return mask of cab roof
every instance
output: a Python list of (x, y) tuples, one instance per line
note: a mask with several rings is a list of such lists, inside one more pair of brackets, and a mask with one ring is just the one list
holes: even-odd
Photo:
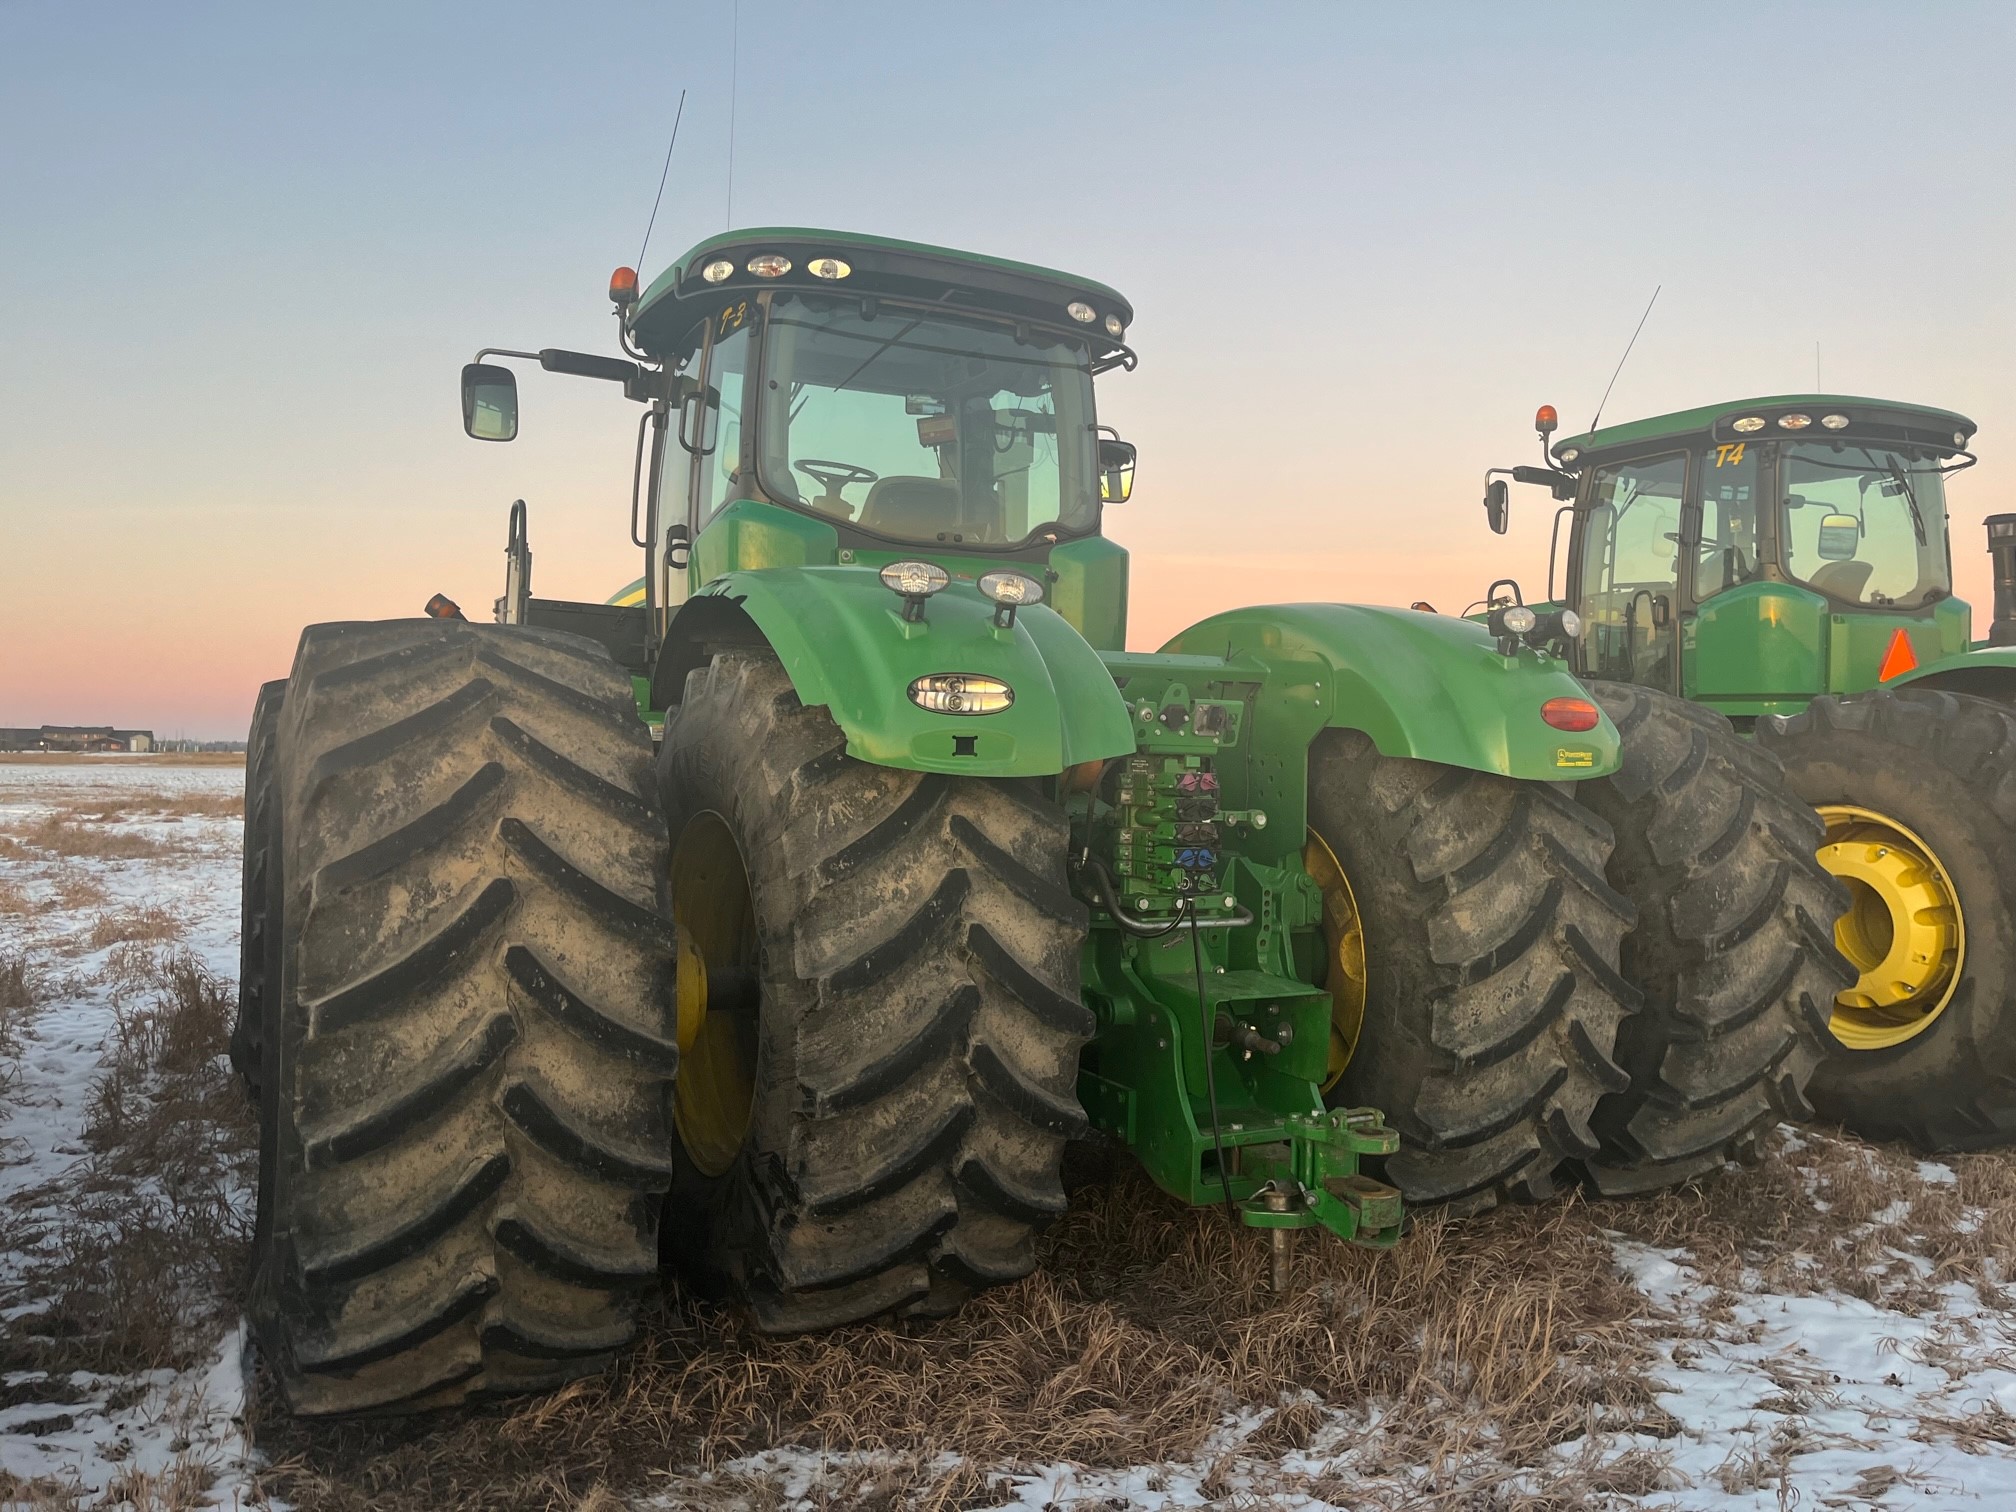
[[(656, 355), (678, 341), (720, 298), (780, 287), (814, 291), (916, 299), (984, 309), (1090, 337), (1096, 350), (1121, 345), (1103, 326), (1108, 315), (1118, 316), (1123, 334), (1134, 318), (1131, 304), (1111, 286), (1067, 272), (966, 251), (853, 232), (801, 227), (764, 227), (727, 231), (697, 243), (652, 282), (628, 314), (628, 327), (641, 348)], [(757, 277), (747, 270), (749, 259), (764, 253), (780, 254), (791, 259), (791, 271), (780, 277)], [(815, 279), (807, 270), (808, 264), (823, 257), (839, 258), (852, 270), (844, 280)], [(734, 271), (718, 282), (706, 282), (701, 271), (715, 261), (731, 262)], [(1091, 305), (1096, 315), (1090, 324), (1073, 320), (1065, 309), (1072, 301)]]
[[(1610, 426), (1564, 438), (1550, 447), (1550, 454), (1565, 466), (1581, 467), (1594, 457), (1664, 441), (1771, 439), (1848, 439), (1928, 446), (1950, 451), (1964, 450), (1978, 426), (1960, 413), (1932, 407), (1869, 397), (1805, 393), (1753, 398), (1691, 409)], [(1781, 416), (1807, 415), (1809, 424), (1796, 429), (1778, 426)], [(1845, 427), (1822, 428), (1822, 418), (1837, 415), (1847, 418)], [(1763, 420), (1763, 426), (1736, 431), (1735, 422), (1753, 417)]]

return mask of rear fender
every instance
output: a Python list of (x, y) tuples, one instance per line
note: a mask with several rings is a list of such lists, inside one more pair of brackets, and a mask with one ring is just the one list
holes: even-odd
[(1278, 732), (1272, 739), (1293, 742), (1296, 730), (1355, 729), (1367, 734), (1382, 753), (1527, 780), (1560, 781), (1604, 776), (1618, 769), (1619, 734), (1605, 715), (1588, 732), (1562, 732), (1544, 723), (1541, 707), (1553, 698), (1586, 698), (1586, 691), (1557, 657), (1524, 648), (1508, 658), (1485, 628), (1463, 619), (1428, 612), (1342, 604), (1291, 604), (1241, 609), (1214, 616), (1181, 633), (1163, 649), (1171, 653), (1218, 656), (1264, 670), (1256, 715)]
[(2016, 704), (2016, 647), (1982, 647), (1937, 660), (1883, 684), (1887, 689), (1911, 686), (1933, 688), (1980, 697), (2004, 703)]
[[(1071, 625), (1043, 604), (1022, 608), (1009, 629), (993, 625), (994, 606), (963, 581), (930, 598), (922, 624), (903, 620), (900, 600), (869, 569), (809, 565), (733, 572), (712, 581), (674, 614), (653, 682), (653, 702), (663, 708), (681, 698), (686, 676), (724, 645), (765, 645), (778, 656), (802, 704), (825, 707), (846, 735), (849, 755), (881, 766), (982, 777), (1047, 776), (1082, 762), (1128, 753), (1135, 746), (1127, 708), (1098, 654)], [(917, 707), (908, 696), (913, 680), (930, 674), (966, 674), (997, 678), (1013, 689), (1014, 703), (1002, 712), (982, 715), (940, 714)]]

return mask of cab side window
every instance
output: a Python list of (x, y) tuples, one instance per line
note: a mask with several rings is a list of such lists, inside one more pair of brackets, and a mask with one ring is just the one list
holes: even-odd
[[(715, 411), (703, 421), (702, 434), (712, 439), (712, 448), (698, 457), (695, 472), (693, 523), (696, 535), (728, 501), (747, 495), (741, 474), (745, 389), (754, 350), (755, 321), (746, 307), (742, 320), (725, 331), (716, 330), (702, 379), (705, 386), (705, 403)], [(733, 314), (722, 316), (724, 322), (734, 320)]]
[[(692, 459), (676, 439), (681, 417), (676, 409), (659, 437), (660, 455), (654, 517), (659, 541), (670, 526), (688, 524)], [(682, 346), (683, 355), (675, 362), (674, 372), (684, 375), (695, 375), (702, 358), (709, 323), (704, 322), (694, 329)]]
[(1701, 457), (1701, 525), (1699, 549), (1694, 553), (1692, 595), (1698, 603), (1737, 585), (1752, 580), (1759, 571), (1759, 447), (1738, 442), (1710, 447)]

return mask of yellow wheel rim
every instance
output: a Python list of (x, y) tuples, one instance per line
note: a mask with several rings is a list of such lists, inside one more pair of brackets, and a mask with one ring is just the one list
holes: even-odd
[(1850, 910), (1836, 923), (1836, 945), (1860, 974), (1857, 983), (1837, 997), (1829, 1025), (1836, 1038), (1849, 1049), (1872, 1050), (1898, 1045), (1924, 1031), (1948, 1005), (1958, 984), (1965, 954), (1965, 924), (1958, 894), (1937, 855), (1919, 835), (1887, 815), (1853, 805), (1824, 805), (1818, 809), (1827, 830), (1818, 856), (1823, 866), (1849, 886)]
[(689, 1158), (705, 1175), (720, 1176), (732, 1165), (747, 1134), (755, 1087), (756, 1035), (750, 1012), (731, 1001), (709, 1005), (709, 980), (747, 979), (754, 972), (757, 955), (753, 903), (739, 849), (726, 823), (711, 811), (693, 818), (681, 834), (672, 862), (672, 905), (678, 937), (677, 1034), (683, 1054), (674, 1097), (675, 1126)]
[(1305, 845), (1304, 866), (1323, 890), (1324, 982), (1332, 997), (1332, 1019), (1328, 1061), (1321, 1089), (1326, 1093), (1336, 1086), (1354, 1053), (1363, 1024), (1367, 979), (1365, 943), (1362, 921), (1351, 886), (1329, 844), (1311, 828)]

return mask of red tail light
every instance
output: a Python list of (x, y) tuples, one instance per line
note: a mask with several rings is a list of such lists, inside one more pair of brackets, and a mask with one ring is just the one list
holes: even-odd
[(1586, 699), (1563, 697), (1557, 697), (1544, 702), (1541, 711), (1542, 720), (1551, 727), (1566, 732), (1584, 732), (1594, 729), (1600, 723), (1601, 715), (1596, 705)]

